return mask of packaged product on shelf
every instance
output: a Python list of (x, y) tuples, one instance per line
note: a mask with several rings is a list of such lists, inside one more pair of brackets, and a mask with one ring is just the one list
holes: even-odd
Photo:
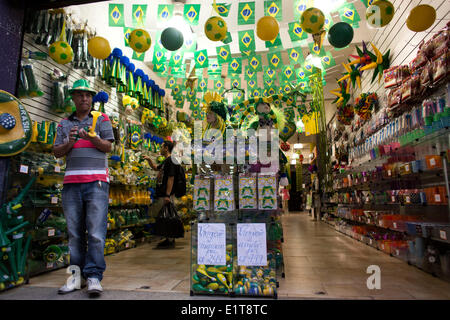
[(410, 76), (403, 81), (401, 88), (402, 88), (401, 93), (401, 99), (402, 103), (404, 103), (410, 100), (412, 92), (412, 81)]
[(428, 61), (424, 67), (423, 68), (420, 75), (420, 83), (421, 87), (420, 90), (420, 94), (423, 95), (427, 90), (431, 83), (432, 63)]
[(448, 49), (445, 49), (442, 53), (434, 58), (432, 64), (433, 81), (433, 85), (436, 85), (440, 83), (446, 77), (447, 73), (447, 66), (448, 60), (447, 62)]
[(390, 68), (385, 70), (384, 69), (383, 75), (384, 73), (384, 87), (387, 89), (392, 87), (397, 86), (398, 66), (394, 66)]
[(401, 99), (402, 89), (401, 87), (397, 88), (394, 88), (388, 91), (388, 107), (392, 110), (401, 103)]

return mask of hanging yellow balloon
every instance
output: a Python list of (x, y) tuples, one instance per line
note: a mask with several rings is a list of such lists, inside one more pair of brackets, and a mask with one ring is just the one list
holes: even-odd
[(128, 41), (131, 48), (135, 51), (141, 53), (146, 51), (150, 48), (151, 44), (151, 38), (149, 34), (146, 30), (140, 29), (134, 29), (136, 30), (132, 31), (129, 37)]
[(73, 59), (73, 50), (69, 44), (66, 39), (65, 22), (64, 20), (62, 31), (59, 37), (59, 40), (51, 44), (49, 48), (49, 55), (53, 60), (59, 64), (66, 64), (72, 61)]
[(88, 42), (88, 51), (91, 56), (98, 59), (102, 60), (107, 58), (111, 53), (111, 48), (108, 40), (102, 37), (98, 36), (97, 36), (93, 38), (91, 38)]
[(412, 9), (407, 19), (406, 23), (408, 28), (412, 31), (417, 32), (421, 32), (426, 30), (431, 27), (434, 23), (436, 19), (436, 10), (432, 6), (428, 5), (419, 5)]
[(266, 41), (270, 41), (274, 40), (277, 36), (279, 32), (279, 25), (277, 21), (274, 17), (268, 16), (264, 16), (258, 20), (256, 29), (257, 35), (261, 40)]

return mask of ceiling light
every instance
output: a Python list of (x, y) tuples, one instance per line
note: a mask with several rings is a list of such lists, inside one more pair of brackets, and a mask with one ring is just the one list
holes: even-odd
[(299, 159), (299, 155), (295, 153), (293, 155), (292, 153), (291, 159)]
[(298, 144), (294, 144), (294, 149), (302, 149), (303, 148), (303, 144), (299, 143)]
[(294, 165), (296, 164), (296, 160), (295, 159), (291, 161), (291, 164)]

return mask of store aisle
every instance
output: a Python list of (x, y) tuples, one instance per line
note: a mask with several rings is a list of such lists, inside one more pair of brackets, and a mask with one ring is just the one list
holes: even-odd
[[(285, 279), (280, 279), (279, 295), (287, 297), (361, 299), (450, 299), (450, 283), (441, 280), (382, 252), (350, 238), (336, 231), (330, 226), (322, 222), (311, 221), (311, 217), (304, 213), (292, 213), (282, 217), (284, 236), (283, 248), (285, 265)], [(381, 272), (381, 290), (368, 290), (366, 283), (369, 276), (366, 272), (369, 265), (379, 265)]]

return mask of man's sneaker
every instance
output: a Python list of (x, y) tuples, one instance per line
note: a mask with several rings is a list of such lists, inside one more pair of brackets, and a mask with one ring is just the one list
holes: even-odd
[[(72, 281), (68, 282), (61, 287), (58, 291), (58, 294), (65, 294), (73, 292), (79, 289), (75, 287), (75, 278), (72, 278)], [(86, 280), (83, 278), (81, 278), (80, 287), (80, 289), (86, 287)]]
[(103, 290), (99, 280), (96, 278), (88, 278), (87, 282), (88, 284), (88, 293), (94, 295), (98, 295), (103, 292)]

